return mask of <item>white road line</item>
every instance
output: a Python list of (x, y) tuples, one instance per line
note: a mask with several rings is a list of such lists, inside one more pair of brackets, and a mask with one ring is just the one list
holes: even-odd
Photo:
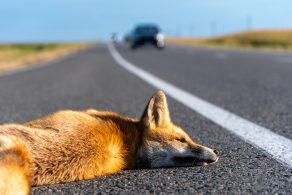
[(262, 150), (266, 153), (270, 154), (273, 158), (287, 166), (291, 169), (292, 167), (292, 140), (279, 135), (266, 128), (260, 126), (236, 115), (215, 105), (204, 100), (192, 94), (169, 83), (155, 76), (127, 61), (120, 55), (114, 46), (110, 44), (108, 47), (111, 54), (118, 64), (127, 70), (140, 78), (156, 88), (160, 89), (166, 92), (171, 97), (192, 109), (225, 129), (238, 136), (245, 141)]

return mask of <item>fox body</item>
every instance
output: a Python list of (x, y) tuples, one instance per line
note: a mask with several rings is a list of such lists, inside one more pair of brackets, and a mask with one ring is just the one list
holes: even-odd
[(158, 91), (151, 98), (141, 118), (138, 120), (121, 116), (115, 113), (109, 112), (103, 112), (91, 109), (84, 111), (72, 111), (70, 110), (60, 111), (45, 117), (22, 124), (9, 124), (0, 126), (0, 194), (28, 194), (31, 185), (54, 184), (90, 179), (100, 176), (116, 173), (122, 170), (135, 168), (140, 166), (147, 167), (162, 167), (185, 166), (204, 165), (215, 162), (218, 160), (217, 152), (211, 149), (193, 142), (190, 138), (182, 129), (171, 122), (165, 95), (162, 91)]

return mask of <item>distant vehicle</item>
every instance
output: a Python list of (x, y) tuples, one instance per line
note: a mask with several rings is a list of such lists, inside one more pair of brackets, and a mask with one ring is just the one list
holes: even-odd
[(159, 27), (153, 24), (140, 24), (142, 25), (137, 25), (129, 34), (125, 36), (125, 42), (129, 44), (132, 49), (134, 49), (142, 45), (149, 44), (151, 44), (155, 46), (160, 49), (163, 49), (165, 46), (165, 37), (164, 35), (159, 28)]
[(117, 43), (118, 41), (118, 34), (116, 33), (112, 33), (111, 38), (111, 39), (113, 43)]

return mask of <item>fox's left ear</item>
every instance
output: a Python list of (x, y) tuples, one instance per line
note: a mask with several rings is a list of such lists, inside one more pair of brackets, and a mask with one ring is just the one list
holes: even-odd
[(152, 96), (148, 104), (145, 109), (141, 118), (142, 123), (148, 127), (151, 128), (161, 127), (166, 125), (171, 122), (171, 119), (170, 119), (168, 107), (166, 97), (163, 91), (158, 91)]

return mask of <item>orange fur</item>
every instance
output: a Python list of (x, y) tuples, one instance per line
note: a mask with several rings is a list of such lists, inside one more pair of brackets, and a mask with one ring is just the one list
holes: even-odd
[(170, 121), (165, 95), (161, 92), (157, 92), (151, 99), (140, 120), (124, 117), (112, 112), (103, 112), (92, 109), (84, 111), (72, 111), (70, 110), (60, 111), (45, 117), (22, 124), (9, 124), (0, 126), (0, 194), (27, 194), (31, 185), (54, 184), (90, 179), (100, 176), (116, 173), (122, 170), (134, 168), (138, 162), (139, 154), (143, 153), (150, 143), (146, 140), (152, 140), (167, 144), (175, 143), (179, 147), (181, 146), (175, 142), (175, 137), (185, 136), (189, 144), (184, 146), (193, 148), (197, 147), (186, 134)]
[(132, 168), (135, 164), (135, 157), (139, 143), (138, 141), (141, 134), (136, 127), (137, 121), (128, 118), (124, 118), (112, 113), (103, 113), (102, 117), (98, 118), (98, 115), (90, 115), (85, 112), (69, 111), (60, 111), (49, 116), (20, 125), (12, 124), (0, 126), (0, 133), (9, 136), (16, 136), (29, 152), (31, 159), (32, 185), (60, 183), (86, 179), (91, 179), (98, 176), (115, 173), (123, 169)]
[(18, 139), (12, 136), (5, 136), (5, 137), (0, 134), (0, 194), (7, 195), (12, 195), (16, 194), (23, 195), (28, 193), (30, 188), (29, 179), (30, 181), (30, 162), (28, 154), (25, 148), (22, 144), (18, 143)]

